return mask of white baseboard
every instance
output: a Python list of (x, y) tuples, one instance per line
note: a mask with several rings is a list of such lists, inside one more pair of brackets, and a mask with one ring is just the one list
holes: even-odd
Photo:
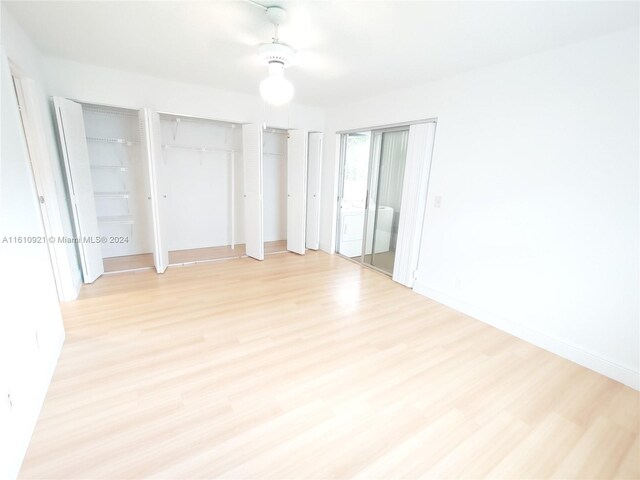
[(416, 280), (413, 290), (418, 293), (472, 317), (484, 323), (488, 324), (539, 347), (624, 384), (636, 390), (640, 390), (640, 372), (629, 369), (574, 345), (569, 344), (563, 341), (523, 326), (453, 297), (443, 292), (428, 287)]

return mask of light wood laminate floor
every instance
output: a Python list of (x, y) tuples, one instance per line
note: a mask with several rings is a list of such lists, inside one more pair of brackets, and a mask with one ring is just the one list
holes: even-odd
[(121, 271), (137, 269), (150, 268), (154, 267), (153, 253), (145, 253), (147, 254), (130, 255), (126, 256), (103, 258), (103, 264), (105, 273), (117, 272)]
[(274, 255), (261, 262), (246, 258), (169, 269), (162, 276), (148, 270), (105, 276), (83, 288), (79, 300), (63, 305), (67, 339), (20, 474), (22, 478), (70, 479), (75, 478), (273, 478), (639, 478), (639, 394), (633, 390), (412, 292), (380, 274), (333, 255), (310, 251), (304, 257), (292, 254)]
[[(239, 244), (233, 249), (229, 246), (212, 247), (186, 250), (174, 251), (169, 252), (169, 263), (173, 265), (194, 263), (233, 258), (238, 258), (246, 256), (245, 244)], [(264, 242), (264, 250), (266, 255), (277, 253), (282, 253), (287, 251), (287, 244), (286, 240)]]
[[(172, 265), (177, 265), (206, 262), (223, 259), (238, 258), (246, 256), (245, 244), (235, 245), (233, 249), (229, 246), (210, 247), (173, 251), (169, 251), (169, 263)], [(105, 273), (109, 273), (148, 268), (154, 268), (154, 261), (152, 253), (143, 254), (115, 257), (110, 257), (103, 260)], [(265, 242), (264, 246), (265, 254), (283, 253), (287, 251), (287, 244), (286, 240), (279, 240), (277, 241)]]

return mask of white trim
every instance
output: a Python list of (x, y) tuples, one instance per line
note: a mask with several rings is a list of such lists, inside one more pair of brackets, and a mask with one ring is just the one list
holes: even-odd
[(335, 132), (338, 134), (342, 134), (357, 133), (365, 131), (385, 130), (392, 129), (398, 127), (408, 127), (412, 125), (427, 123), (433, 123), (437, 122), (437, 117), (430, 118), (396, 123), (376, 126), (364, 127), (355, 129), (343, 130)]
[(413, 290), (422, 295), (463, 313), (550, 352), (626, 385), (636, 390), (640, 390), (640, 373), (577, 346), (549, 336), (543, 333), (523, 326), (511, 320), (506, 319), (480, 308), (457, 299), (443, 292), (431, 288), (416, 280)]

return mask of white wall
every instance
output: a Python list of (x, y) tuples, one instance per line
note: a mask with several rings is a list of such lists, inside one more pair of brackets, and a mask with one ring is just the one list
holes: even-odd
[[(149, 107), (158, 111), (240, 123), (263, 123), (270, 127), (285, 129), (303, 129), (311, 131), (324, 131), (324, 109), (301, 105), (293, 103), (279, 108), (266, 105), (258, 95), (249, 95), (233, 92), (227, 92), (206, 86), (186, 83), (73, 62), (55, 58), (45, 58), (44, 65), (50, 94), (88, 102), (107, 104), (131, 108)], [(279, 206), (276, 211), (265, 204), (265, 241), (278, 240), (286, 237), (286, 216)], [(266, 188), (273, 184), (277, 190), (279, 168), (274, 170), (267, 165), (265, 173)], [(238, 230), (236, 242), (243, 243), (243, 230)], [(239, 221), (237, 225), (242, 225), (241, 211), (237, 211)], [(286, 209), (286, 194), (281, 206)]]
[[(46, 92), (42, 65), (43, 57), (30, 39), (15, 21), (4, 5), (0, 4), (1, 31), (1, 40), (9, 60), (23, 72), (26, 76), (34, 81), (36, 91), (40, 94), (38, 112), (52, 112), (40, 119), (42, 123), (48, 149), (48, 155), (53, 176), (54, 188), (58, 198), (57, 207), (59, 211), (55, 222), (61, 226), (63, 232), (66, 237), (74, 237), (70, 213), (70, 206), (67, 199), (65, 183), (54, 123), (54, 117), (49, 98)], [(82, 276), (77, 254), (77, 247), (69, 242), (66, 249), (66, 255), (72, 277), (72, 281), (79, 290)], [(50, 216), (57, 212), (49, 211)]]
[(324, 124), (324, 109), (299, 105), (294, 103), (279, 108), (266, 105), (259, 96), (219, 90), (208, 86), (169, 80), (128, 72), (84, 64), (56, 58), (47, 57), (44, 61), (44, 70), (47, 81), (48, 92), (52, 95), (61, 96), (80, 101), (107, 104), (130, 108), (148, 107), (161, 112), (196, 116), (238, 123), (266, 123), (269, 127), (294, 128), (322, 131)]
[[(0, 243), (0, 397), (0, 478), (15, 479), (24, 456), (64, 340), (64, 332), (48, 250), (45, 244), (20, 244)], [(0, 238), (18, 236), (43, 236), (44, 231), (34, 183), (6, 55), (27, 75), (32, 78), (41, 92), (41, 111), (48, 111), (47, 99), (42, 87), (39, 55), (29, 40), (1, 7), (1, 23), (2, 59), (0, 108), (1, 112), (0, 139)], [(53, 168), (57, 191), (64, 191), (51, 117), (44, 118), (50, 158), (54, 160)], [(66, 204), (61, 203), (60, 215), (67, 218), (66, 226), (71, 233)]]
[[(328, 111), (323, 176), (322, 249), (332, 251), (336, 176), (335, 131), (437, 117), (438, 121), (416, 291), (637, 388), (639, 365), (639, 149), (639, 33), (634, 29), (574, 44), (410, 89), (390, 93)], [(434, 208), (434, 197), (442, 196), (442, 208)]]
[(0, 395), (0, 478), (9, 479), (16, 477), (33, 430), (64, 340), (64, 334), (54, 277), (50, 262), (48, 249), (45, 243), (18, 242), (18, 238), (41, 238), (45, 235), (32, 173), (7, 59), (3, 47), (1, 57), (0, 190)]

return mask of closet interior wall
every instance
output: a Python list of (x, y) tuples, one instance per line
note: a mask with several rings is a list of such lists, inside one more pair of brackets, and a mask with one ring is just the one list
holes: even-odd
[(287, 251), (286, 241), (287, 237), (287, 149), (288, 131), (272, 128), (267, 128), (263, 135), (263, 197), (264, 219), (264, 238), (266, 254)]
[(163, 168), (166, 178), (166, 204), (167, 239), (170, 264), (182, 264), (244, 255), (242, 156), (242, 130), (238, 124), (161, 113), (160, 118)]
[(133, 110), (84, 104), (82, 106), (96, 212), (100, 234), (108, 240), (101, 245), (105, 271), (113, 271), (149, 267), (153, 267), (153, 228), (150, 208), (148, 182), (149, 175), (147, 159), (143, 155), (140, 143), (141, 136), (137, 110)]

